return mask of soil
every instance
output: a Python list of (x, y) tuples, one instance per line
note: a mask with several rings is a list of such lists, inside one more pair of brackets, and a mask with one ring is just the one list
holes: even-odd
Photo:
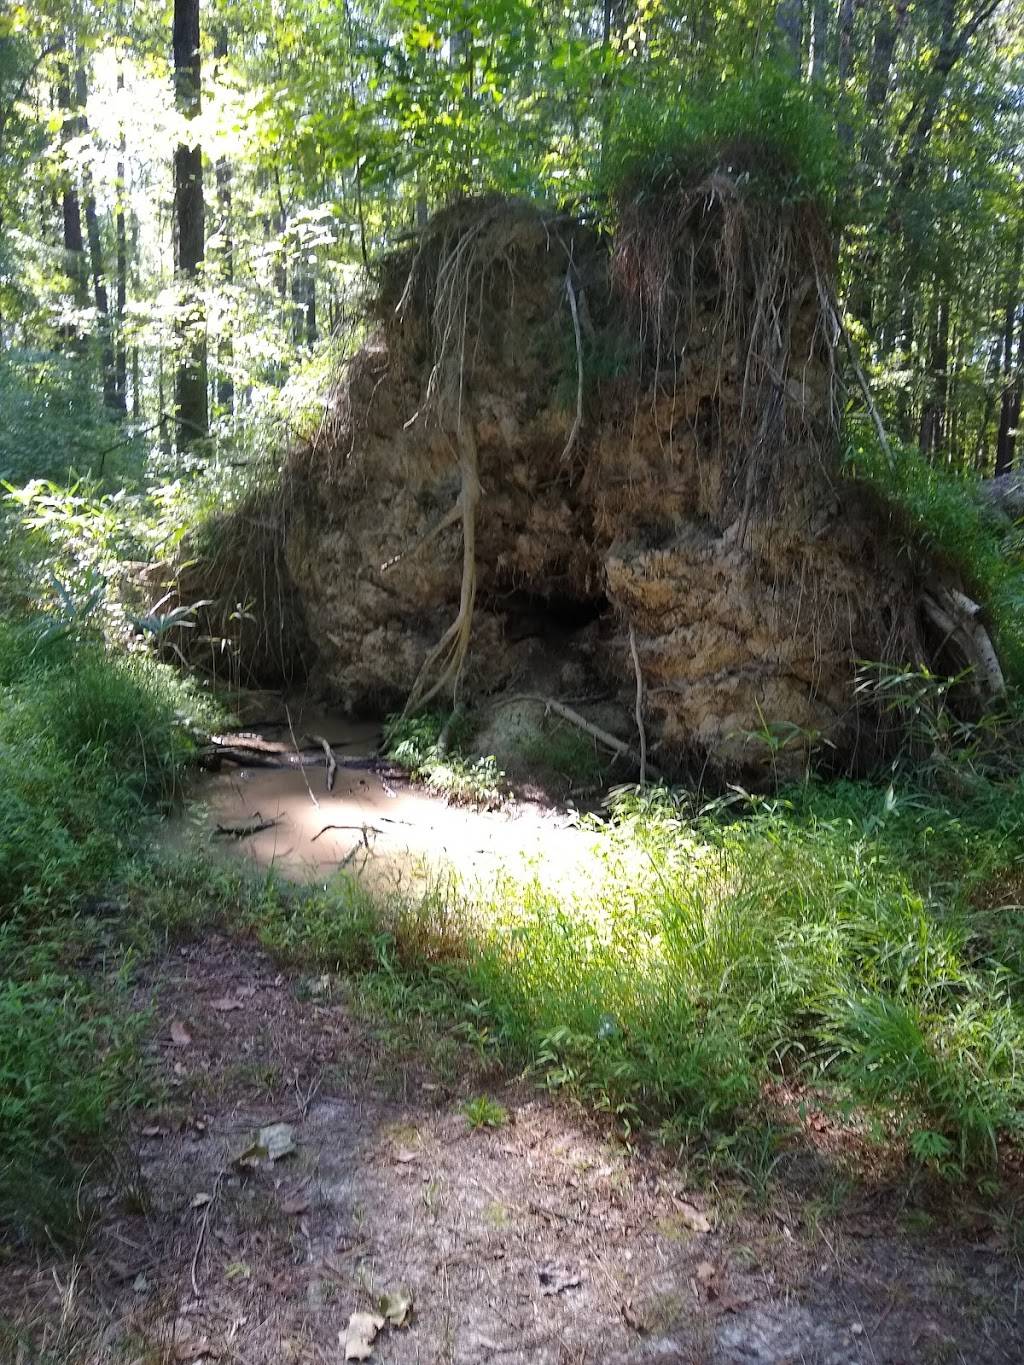
[(668, 774), (802, 772), (811, 756), (827, 764), (869, 759), (880, 738), (855, 683), (859, 661), (918, 662), (931, 656), (920, 592), (943, 576), (898, 539), (885, 506), (843, 478), (837, 429), (836, 362), (827, 233), (813, 212), (746, 202), (739, 185), (719, 181), (646, 197), (610, 241), (584, 224), (525, 203), (492, 198), (456, 205), (433, 218), (420, 243), (381, 270), (377, 332), (347, 366), (314, 437), (291, 452), (278, 486), (263, 490), (210, 531), (208, 554), (191, 547), (176, 588), (184, 602), (212, 601), (187, 647), (208, 665), (228, 638), (239, 675), (268, 684), (301, 677), (322, 697), (350, 712), (379, 714), (423, 697), (485, 705), (529, 692), (571, 701), (592, 721), (592, 706), (612, 707), (619, 720), (599, 723), (635, 747), (638, 677), (650, 759)]
[[(133, 1121), (118, 1181), (82, 1190), (98, 1211), (86, 1253), (79, 1259), (8, 1260), (0, 1289), (0, 1310), (36, 1327), (71, 1321), (87, 1365), (222, 1362), (261, 1365), (340, 1363), (350, 1314), (373, 1310), (384, 1293), (411, 1298), (408, 1324), (383, 1328), (372, 1347), (375, 1361), (563, 1365), (567, 1362), (713, 1362), (717, 1365), (879, 1365), (883, 1362), (1019, 1362), (1024, 1354), (1024, 1271), (1012, 1248), (1012, 1227), (956, 1198), (946, 1207), (921, 1209), (885, 1186), (850, 1185), (823, 1148), (812, 1180), (803, 1154), (780, 1166), (763, 1190), (726, 1182), (698, 1187), (665, 1150), (627, 1144), (523, 1080), (510, 1079), (446, 1033), (386, 1022), (346, 980), (281, 972), (265, 954), (215, 936), (175, 948), (149, 965), (136, 984), (137, 1007), (156, 1011), (151, 1059), (167, 1100)], [(276, 1160), (238, 1164), (263, 1127), (287, 1123), (294, 1150)], [(465, 1106), (480, 1096), (493, 1101), (496, 1127), (473, 1127)], [(26, 1348), (17, 1365), (40, 1359)]]

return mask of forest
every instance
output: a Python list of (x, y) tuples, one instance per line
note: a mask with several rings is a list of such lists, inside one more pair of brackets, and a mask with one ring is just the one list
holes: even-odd
[(1017, 1361), (1024, 1353), (1024, 15), (1018, 0), (616, 0), (558, 7), (541, 0), (9, 0), (0, 18), (0, 1362), (21, 1365), (321, 1364), (336, 1360), (483, 1362)]

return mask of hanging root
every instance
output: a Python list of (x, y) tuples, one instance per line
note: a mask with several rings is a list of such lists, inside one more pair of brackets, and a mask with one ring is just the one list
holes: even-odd
[[(461, 592), (458, 614), (441, 639), (424, 661), (406, 703), (403, 714), (408, 714), (427, 705), (432, 699), (450, 687), (455, 700), (469, 644), (476, 591), (476, 519), (480, 493), (476, 442), (467, 424), (459, 429), (460, 469), (462, 483), (459, 501), (461, 508), (463, 535), (463, 563)], [(435, 671), (439, 670), (433, 683), (428, 682)]]
[[(476, 524), (481, 493), (476, 442), (471, 423), (463, 414), (467, 370), (471, 370), (485, 325), (494, 326), (489, 311), (488, 289), (496, 270), (512, 275), (515, 248), (548, 228), (548, 222), (535, 206), (497, 198), (468, 221), (455, 210), (434, 237), (422, 239), (396, 310), (402, 315), (417, 299), (427, 303), (434, 356), (423, 403), (414, 420), (434, 421), (453, 436), (459, 455), (461, 490), (454, 508), (400, 559), (416, 553), (459, 518), (462, 524), (463, 559), (460, 601), (457, 616), (424, 661), (406, 703), (405, 714), (422, 707), (450, 688), (456, 698), (468, 649), (476, 591)], [(566, 289), (573, 320), (581, 366), (582, 349), (576, 300), (571, 281), (567, 276)], [(582, 407), (582, 375), (576, 424), (566, 449), (567, 455), (575, 441)], [(398, 561), (397, 557), (381, 568), (385, 571)]]

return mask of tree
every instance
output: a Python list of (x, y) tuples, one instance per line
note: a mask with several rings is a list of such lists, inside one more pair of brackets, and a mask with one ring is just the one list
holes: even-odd
[[(205, 212), (201, 145), (180, 140), (174, 151), (174, 191), (175, 265), (182, 284), (179, 325), (181, 351), (175, 379), (175, 440), (179, 452), (186, 450), (198, 439), (205, 438), (209, 432), (206, 321), (201, 289), (205, 246)], [(173, 56), (176, 107), (185, 121), (185, 130), (201, 113), (201, 64), (199, 0), (175, 0), (173, 15)]]

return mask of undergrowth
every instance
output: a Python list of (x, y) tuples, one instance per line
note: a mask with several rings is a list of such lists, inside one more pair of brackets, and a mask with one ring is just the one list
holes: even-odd
[(123, 1007), (124, 979), (115, 950), (102, 971), (90, 970), (102, 940), (101, 895), (143, 837), (152, 811), (174, 799), (194, 747), (186, 726), (209, 720), (209, 709), (188, 684), (148, 657), (110, 651), (100, 639), (53, 632), (45, 612), (16, 621), (0, 619), (0, 1016), (0, 1224), (17, 1233), (58, 1241), (76, 1234), (84, 1212), (76, 1192), (83, 1168), (107, 1152), (118, 1113), (139, 1094), (141, 1078), (136, 1049), (143, 1018)]
[(499, 769), (493, 756), (468, 757), (461, 751), (471, 735), (472, 722), (461, 710), (448, 717), (431, 710), (410, 716), (396, 715), (388, 718), (384, 732), (384, 752), (386, 757), (407, 770), (412, 778), (453, 802), (495, 807), (501, 804), (506, 792), (505, 774)]
[[(830, 1113), (833, 1122), (954, 1179), (994, 1169), (1001, 1149), (1024, 1139), (1024, 941), (1017, 914), (1024, 871), (1024, 782), (997, 783), (958, 806), (934, 793), (859, 783), (807, 784), (770, 800), (738, 796), (700, 813), (666, 790), (618, 795), (609, 825), (596, 835), (603, 872), (572, 893), (545, 880), (500, 879), (489, 895), (441, 879), (421, 898), (380, 903), (346, 876), (314, 892), (262, 891), (246, 922), (268, 948), (287, 959), (364, 975), (379, 1001), (405, 1014), (447, 1021), (480, 1050), (532, 1068), (548, 1085), (580, 1096), (627, 1131), (655, 1125), (666, 1140), (710, 1153), (739, 1148), (760, 1129), (798, 1123), (797, 1106), (783, 1113), (774, 1098), (779, 1086)], [(1017, 888), (1016, 911), (1002, 903), (1006, 888)]]
[(962, 575), (966, 588), (983, 607), (1008, 683), (1024, 686), (1024, 556), (1007, 543), (1006, 532), (980, 498), (977, 477), (933, 464), (913, 448), (896, 446), (891, 464), (869, 432), (849, 430), (846, 463), (848, 472), (881, 493), (906, 537), (909, 552), (923, 550)]

